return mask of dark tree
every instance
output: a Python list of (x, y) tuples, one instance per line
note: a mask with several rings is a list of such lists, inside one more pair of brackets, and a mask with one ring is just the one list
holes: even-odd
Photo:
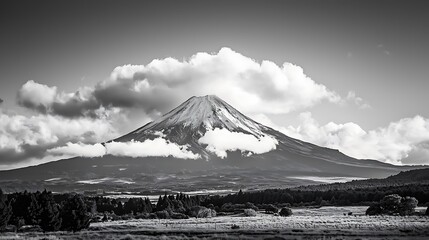
[(375, 203), (368, 208), (366, 212), (367, 215), (390, 214), (390, 215), (394, 214), (407, 215), (414, 213), (416, 206), (417, 208), (418, 200), (413, 197), (402, 197), (397, 194), (392, 194), (386, 196), (381, 199), (379, 203)]
[(42, 211), (42, 207), (38, 199), (39, 199), (41, 194), (40, 192), (35, 192), (37, 193), (31, 193), (30, 196), (30, 202), (27, 210), (28, 214), (28, 216), (24, 217), (25, 221), (26, 224), (37, 225), (39, 225), (40, 220), (39, 217), (40, 216)]
[(380, 204), (378, 203), (374, 204), (372, 204), (366, 211), (366, 215), (377, 215), (382, 214), (382, 210)]
[(409, 215), (413, 213), (414, 213), (415, 209), (416, 208), (418, 204), (418, 200), (416, 198), (407, 196), (407, 197), (401, 199), (401, 203), (399, 207), (399, 214), (402, 215)]
[(10, 224), (17, 226), (17, 228), (25, 224), (34, 224), (32, 220), (33, 220), (32, 217), (29, 212), (29, 208), (31, 203), (32, 198), (32, 194), (29, 193), (25, 191), (26, 192), (20, 193), (10, 194), (9, 197), (13, 213), (13, 214), (10, 220)]
[(0, 231), (3, 231), (6, 227), (10, 218), (12, 215), (12, 208), (10, 204), (7, 200), (6, 196), (4, 195), (2, 190), (0, 188)]
[(71, 196), (66, 200), (63, 203), (61, 214), (62, 223), (61, 228), (62, 230), (71, 231), (79, 231), (89, 227), (91, 217), (87, 210), (87, 207), (83, 198), (81, 195), (76, 194)]
[(387, 213), (391, 214), (394, 213), (399, 212), (399, 209), (401, 202), (402, 197), (397, 194), (392, 194), (384, 197), (380, 202), (380, 204), (384, 212)]
[(278, 208), (275, 206), (271, 204), (267, 205), (265, 208), (265, 212), (268, 213), (275, 214), (273, 213), (278, 213)]
[(39, 216), (38, 219), (40, 220), (39, 225), (44, 231), (57, 231), (60, 229), (61, 225), (60, 210), (59, 206), (54, 200), (51, 192), (47, 192), (46, 190), (40, 194), (40, 198), (38, 202), (39, 202), (41, 207), (41, 211)]

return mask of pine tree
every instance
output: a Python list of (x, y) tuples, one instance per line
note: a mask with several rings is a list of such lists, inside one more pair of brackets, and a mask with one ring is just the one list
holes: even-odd
[(41, 193), (39, 201), (41, 208), (41, 212), (38, 218), (40, 220), (39, 225), (44, 231), (57, 231), (60, 229), (61, 225), (60, 210), (59, 205), (55, 203), (51, 192), (47, 192), (45, 189), (45, 191)]
[(38, 199), (39, 197), (40, 199), (40, 192), (35, 192), (37, 193), (30, 193), (30, 201), (29, 205), (27, 209), (28, 215), (26, 216), (24, 216), (25, 222), (26, 224), (35, 225), (39, 225), (40, 220), (39, 217), (42, 211), (42, 206), (39, 204)]
[(162, 196), (159, 196), (156, 206), (156, 211), (160, 211), (164, 209), (161, 209), (164, 202)]
[(62, 221), (61, 230), (72, 231), (79, 231), (82, 229), (89, 227), (91, 217), (87, 210), (87, 207), (83, 198), (81, 195), (76, 194), (70, 197), (64, 201), (61, 213), (61, 217)]
[(12, 215), (12, 209), (10, 204), (7, 200), (6, 196), (0, 188), (0, 231), (3, 231), (6, 227), (10, 218)]

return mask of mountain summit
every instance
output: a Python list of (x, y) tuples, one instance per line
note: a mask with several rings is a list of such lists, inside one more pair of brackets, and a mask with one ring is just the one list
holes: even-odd
[[(255, 141), (259, 141), (265, 137), (271, 135), (267, 133), (273, 130), (263, 125), (258, 123), (246, 116), (218, 97), (214, 95), (208, 95), (199, 97), (192, 97), (177, 107), (156, 120), (151, 122), (132, 132), (114, 140), (118, 142), (138, 141), (142, 142), (146, 140), (161, 137), (180, 145), (187, 145), (194, 153), (198, 153), (206, 159), (210, 159), (213, 152), (210, 153), (207, 149), (207, 144), (202, 143), (202, 139), (206, 134), (210, 133), (211, 138), (221, 138), (227, 134), (232, 137), (244, 138)], [(233, 147), (237, 144), (229, 148), (240, 150), (238, 147)], [(249, 149), (245, 147), (248, 153)]]
[(190, 135), (197, 135), (201, 138), (207, 130), (212, 130), (216, 128), (232, 131), (242, 132), (258, 136), (263, 135), (263, 130), (269, 129), (263, 125), (256, 122), (246, 116), (215, 95), (208, 95), (199, 97), (193, 96), (177, 107), (156, 120), (147, 124), (140, 128), (126, 135), (115, 140), (116, 141), (128, 141), (132, 139), (139, 141), (147, 139), (148, 135), (152, 135), (161, 132), (167, 135), (167, 137), (172, 137), (171, 134), (181, 133), (183, 139)]

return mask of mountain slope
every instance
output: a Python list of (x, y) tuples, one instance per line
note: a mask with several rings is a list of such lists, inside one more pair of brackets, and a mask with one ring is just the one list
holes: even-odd
[[(108, 189), (116, 191), (169, 190), (183, 191), (205, 189), (226, 189), (284, 187), (316, 183), (305, 179), (305, 176), (359, 178), (387, 177), (403, 170), (415, 169), (419, 167), (400, 167), (371, 160), (358, 160), (345, 155), (337, 150), (322, 147), (292, 138), (252, 120), (216, 96), (205, 96), (201, 97), (192, 97), (160, 118), (132, 132), (111, 141), (118, 142), (143, 141), (161, 138), (184, 147), (201, 157), (195, 160), (170, 157), (153, 157), (135, 158), (106, 155), (100, 158), (73, 158), (26, 168), (0, 172), (0, 184), (11, 189), (27, 188), (27, 189), (47, 187), (57, 191), (95, 189)], [(266, 138), (273, 145), (263, 151), (254, 150), (255, 146), (263, 143)], [(232, 139), (216, 138), (220, 130)], [(210, 134), (216, 137), (209, 141), (201, 141)], [(218, 155), (218, 148), (222, 148), (226, 155)]]
[(426, 165), (426, 168), (403, 171), (397, 174), (390, 176), (386, 178), (375, 179), (357, 180), (352, 181), (343, 183), (337, 183), (317, 185), (303, 186), (297, 187), (296, 189), (304, 190), (319, 191), (339, 190), (362, 189), (374, 189), (386, 187), (398, 187), (407, 186), (411, 189), (411, 185), (418, 186), (425, 185), (429, 185), (429, 169)]
[(343, 176), (372, 177), (384, 177), (397, 172), (397, 167), (372, 160), (360, 161), (345, 155), (337, 150), (322, 147), (289, 137), (273, 129), (263, 125), (249, 118), (216, 96), (210, 95), (201, 97), (192, 97), (160, 118), (132, 132), (114, 140), (122, 142), (134, 140), (142, 142), (147, 139), (153, 139), (161, 136), (180, 145), (191, 145), (190, 150), (201, 155), (206, 159), (216, 161), (218, 157), (211, 152), (207, 151), (207, 145), (200, 143), (199, 139), (204, 136), (206, 132), (217, 128), (236, 133), (243, 133), (259, 139), (264, 136), (269, 136), (277, 140), (278, 144), (275, 150), (243, 158), (242, 154), (229, 154), (227, 158), (229, 162), (223, 161), (223, 165), (233, 164), (245, 167), (274, 168), (285, 168), (291, 171), (297, 171), (339, 174)]

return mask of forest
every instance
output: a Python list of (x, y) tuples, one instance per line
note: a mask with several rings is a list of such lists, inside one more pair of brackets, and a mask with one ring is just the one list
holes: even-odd
[[(377, 214), (392, 213), (393, 209), (408, 208), (402, 212), (410, 213), (408, 206), (416, 207), (418, 203), (422, 206), (429, 206), (429, 184), (409, 184), (409, 185), (376, 187), (372, 188), (332, 189), (326, 191), (305, 189), (269, 189), (261, 191), (240, 191), (234, 194), (222, 195), (197, 195), (191, 196), (180, 193), (173, 195), (164, 195), (159, 197), (155, 205), (147, 198), (133, 198), (123, 201), (102, 196), (86, 196), (74, 193), (55, 194), (45, 190), (41, 192), (20, 192), (5, 194), (0, 190), (0, 231), (9, 230), (18, 230), (25, 226), (35, 226), (41, 231), (79, 231), (89, 227), (91, 222), (118, 220), (125, 220), (133, 218), (156, 219), (185, 219), (191, 217), (201, 218), (240, 213), (251, 213), (255, 211), (263, 211), (268, 214), (275, 214), (285, 212), (292, 214), (290, 207), (352, 206), (372, 206), (368, 209), (367, 214)], [(398, 207), (391, 207), (394, 203)]]

